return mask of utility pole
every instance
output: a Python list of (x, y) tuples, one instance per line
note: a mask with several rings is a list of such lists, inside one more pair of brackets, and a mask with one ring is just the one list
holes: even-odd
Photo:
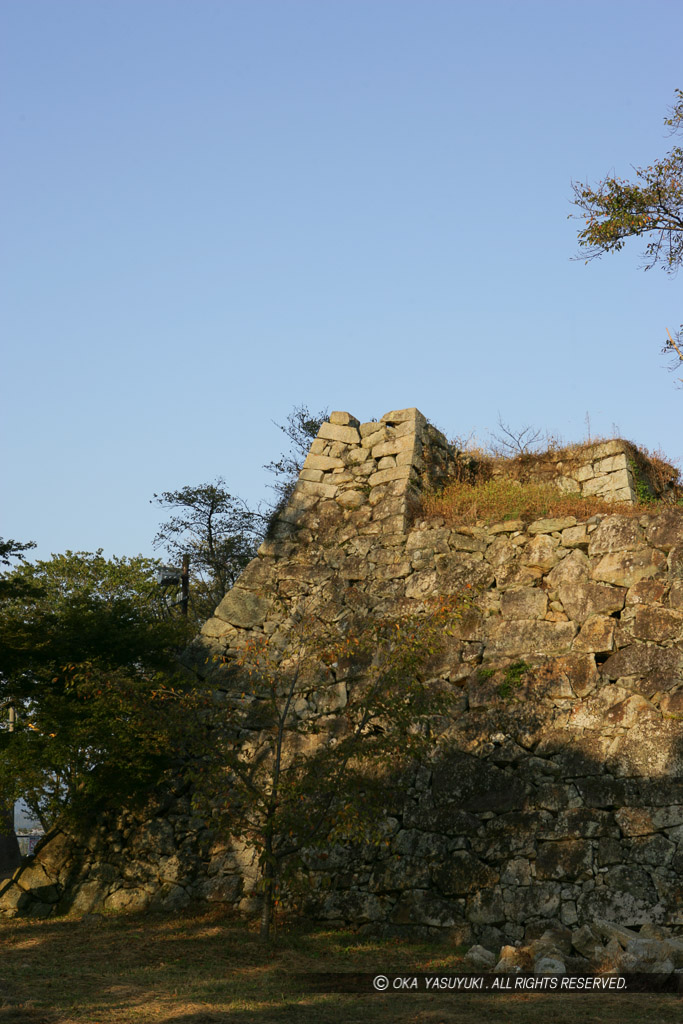
[(188, 616), (189, 594), (189, 570), (190, 558), (189, 554), (184, 554), (183, 559), (181, 577), (181, 606), (182, 614), (186, 617)]

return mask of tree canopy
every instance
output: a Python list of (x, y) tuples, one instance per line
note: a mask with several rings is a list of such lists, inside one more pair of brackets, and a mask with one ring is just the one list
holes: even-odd
[(190, 602), (191, 619), (198, 627), (209, 618), (220, 601), (255, 554), (261, 535), (262, 517), (249, 509), (243, 500), (227, 492), (224, 479), (218, 478), (213, 482), (154, 494), (153, 502), (162, 508), (172, 510), (174, 514), (160, 527), (154, 539), (155, 547), (163, 547), (172, 560), (180, 563), (185, 555), (189, 556), (191, 577)]
[[(675, 273), (683, 262), (683, 148), (675, 145), (665, 156), (646, 167), (634, 167), (635, 181), (629, 181), (610, 174), (594, 186), (573, 181), (574, 202), (581, 212), (578, 216), (584, 218), (584, 226), (578, 233), (579, 245), (584, 249), (586, 262), (623, 248), (628, 238), (645, 238), (644, 266), (646, 270), (660, 264), (668, 273)], [(683, 90), (677, 88), (675, 102), (664, 122), (672, 136), (683, 129)], [(682, 326), (678, 333), (664, 339), (664, 350), (683, 363)]]
[(0, 577), (0, 629), (4, 638), (0, 658), (0, 716), (6, 720), (9, 707), (15, 711), (14, 731), (0, 730), (0, 790), (10, 800), (23, 797), (34, 814), (48, 827), (65, 816), (86, 817), (102, 806), (131, 798), (154, 785), (177, 757), (183, 742), (181, 704), (184, 684), (176, 657), (187, 641), (186, 623), (159, 617), (157, 606), (156, 561), (141, 557), (105, 559), (100, 551), (56, 554), (49, 561), (25, 562)]

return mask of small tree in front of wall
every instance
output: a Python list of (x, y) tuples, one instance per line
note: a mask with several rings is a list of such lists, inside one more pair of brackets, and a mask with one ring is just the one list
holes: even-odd
[(382, 781), (390, 764), (392, 773), (420, 760), (433, 741), (434, 724), (448, 714), (453, 698), (448, 684), (427, 679), (427, 666), (441, 648), (454, 623), (473, 603), (468, 593), (438, 600), (418, 613), (406, 613), (394, 618), (371, 618), (336, 632), (317, 621), (304, 608), (294, 612), (279, 633), (248, 642), (237, 657), (226, 663), (225, 700), (218, 715), (213, 752), (197, 776), (215, 820), (226, 834), (245, 842), (258, 856), (262, 894), (260, 932), (266, 942), (271, 935), (276, 898), (287, 872), (308, 849), (339, 841), (378, 839)]

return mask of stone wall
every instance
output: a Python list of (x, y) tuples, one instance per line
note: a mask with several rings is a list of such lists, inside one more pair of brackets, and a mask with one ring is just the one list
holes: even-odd
[[(384, 615), (399, 607), (419, 609), (435, 594), (456, 593), (469, 584), (477, 592), (477, 606), (458, 626), (429, 675), (454, 693), (457, 710), (426, 765), (388, 786), (384, 846), (332, 847), (324, 858), (311, 858), (307, 912), (314, 918), (398, 934), (441, 936), (493, 946), (539, 935), (551, 923), (575, 929), (598, 917), (625, 926), (683, 927), (683, 518), (675, 507), (640, 515), (609, 515), (455, 527), (420, 519), (415, 500), (425, 481), (447, 478), (456, 458), (441, 435), (415, 409), (389, 413), (378, 422), (360, 424), (346, 413), (333, 413), (315, 440), (291, 502), (273, 533), (204, 627), (193, 657), (204, 673), (218, 671), (211, 655), (231, 656), (251, 637), (283, 630), (283, 609), (303, 598), (321, 622), (339, 621), (361, 608)], [(193, 901), (219, 901), (247, 908), (256, 874), (251, 852), (235, 843), (219, 842), (205, 823), (193, 817), (188, 794), (176, 793), (140, 814), (111, 819), (100, 834), (79, 840), (61, 835), (47, 842), (0, 896), (0, 914), (182, 906)], [(334, 707), (311, 694), (299, 714), (334, 717)], [(340, 669), (335, 680), (337, 708), (342, 708), (353, 680)], [(623, 471), (600, 464), (621, 454), (597, 453), (590, 463), (611, 476)]]
[(674, 484), (677, 474), (675, 468), (659, 460), (659, 469), (630, 442), (622, 438), (561, 449), (552, 449), (541, 455), (525, 455), (513, 460), (498, 459), (492, 462), (493, 475), (507, 476), (513, 467), (517, 475), (534, 482), (551, 482), (563, 492), (583, 497), (595, 497), (610, 502), (636, 503), (640, 493), (660, 500), (674, 496)]

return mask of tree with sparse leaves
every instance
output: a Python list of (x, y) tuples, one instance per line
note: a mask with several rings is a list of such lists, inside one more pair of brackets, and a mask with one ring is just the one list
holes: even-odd
[(253, 637), (224, 664), (223, 700), (217, 713), (210, 748), (197, 766), (197, 796), (212, 811), (214, 824), (245, 843), (258, 855), (262, 897), (261, 938), (270, 938), (275, 904), (290, 867), (309, 851), (337, 842), (380, 841), (377, 829), (386, 795), (387, 771), (397, 772), (419, 760), (431, 747), (435, 724), (450, 712), (453, 696), (448, 686), (429, 679), (428, 664), (441, 647), (455, 620), (473, 605), (470, 596), (461, 595), (436, 601), (422, 614), (409, 613), (346, 624), (346, 631), (324, 626), (302, 607), (291, 610), (287, 630), (278, 637)]
[[(584, 226), (578, 233), (579, 244), (586, 250), (586, 262), (623, 248), (627, 239), (634, 237), (647, 239), (644, 255), (644, 269), (660, 265), (669, 273), (675, 273), (683, 262), (683, 147), (675, 146), (661, 159), (646, 167), (635, 167), (636, 181), (629, 181), (610, 174), (595, 186), (572, 181), (574, 202), (581, 212), (578, 216), (584, 218)], [(665, 121), (671, 135), (683, 130), (683, 89), (675, 92), (676, 101)], [(683, 324), (673, 337), (667, 330), (663, 351), (674, 356), (675, 365), (683, 364)]]
[(223, 479), (219, 478), (215, 482), (194, 486), (186, 486), (178, 490), (154, 495), (154, 504), (175, 512), (159, 529), (154, 539), (155, 547), (163, 547), (171, 560), (181, 564), (184, 555), (190, 557), (190, 616), (196, 627), (201, 626), (212, 614), (218, 604), (256, 553), (263, 526), (263, 518), (248, 508), (244, 501), (228, 492)]
[(311, 443), (316, 437), (321, 425), (327, 419), (327, 408), (313, 414), (304, 403), (296, 407), (289, 413), (285, 424), (275, 423), (289, 440), (291, 447), (278, 458), (266, 464), (263, 468), (275, 475), (275, 482), (271, 486), (277, 497), (271, 512), (268, 525), (272, 524), (289, 501), (310, 448)]

